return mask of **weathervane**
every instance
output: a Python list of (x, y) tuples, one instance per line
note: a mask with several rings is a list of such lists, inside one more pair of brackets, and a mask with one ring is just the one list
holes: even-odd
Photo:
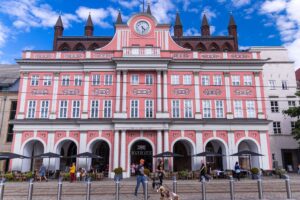
[[(139, 0), (140, 4), (141, 2), (143, 7), (142, 8), (144, 14), (145, 10), (145, 0)], [(147, 4), (150, 4), (150, 0), (147, 0)]]

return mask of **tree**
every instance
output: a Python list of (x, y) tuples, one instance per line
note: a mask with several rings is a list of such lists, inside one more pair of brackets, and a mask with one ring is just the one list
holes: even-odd
[[(294, 138), (299, 142), (300, 145), (300, 106), (296, 107), (292, 107), (287, 110), (285, 110), (284, 109), (283, 114), (285, 114), (293, 118), (297, 118), (297, 120), (295, 124), (295, 128), (293, 129), (291, 134), (295, 137)], [(298, 97), (300, 97), (300, 91), (298, 91), (294, 94)]]

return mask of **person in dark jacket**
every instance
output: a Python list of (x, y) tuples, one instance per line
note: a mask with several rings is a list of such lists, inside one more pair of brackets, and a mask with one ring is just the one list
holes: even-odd
[(235, 163), (234, 171), (235, 169), (235, 174), (238, 181), (240, 181), (240, 178), (241, 170), (240, 166), (238, 162)]

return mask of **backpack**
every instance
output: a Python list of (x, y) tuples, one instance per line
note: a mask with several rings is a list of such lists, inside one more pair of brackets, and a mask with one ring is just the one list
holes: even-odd
[(143, 166), (139, 165), (135, 168), (135, 175), (137, 176), (142, 175), (140, 171), (140, 170), (142, 167)]

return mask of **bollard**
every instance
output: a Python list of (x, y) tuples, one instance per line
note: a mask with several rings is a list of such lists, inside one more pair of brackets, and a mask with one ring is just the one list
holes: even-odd
[(177, 194), (177, 183), (176, 176), (173, 176), (173, 193)]
[(144, 194), (144, 200), (147, 200), (148, 198), (148, 183), (147, 176), (144, 182), (145, 186), (144, 191), (145, 189)]
[(116, 194), (115, 199), (115, 200), (119, 200), (119, 196), (120, 186), (120, 181), (118, 178), (116, 181), (115, 196)]
[(3, 178), (0, 183), (0, 200), (3, 200), (4, 194), (4, 189), (5, 181)]
[(86, 196), (86, 200), (90, 200), (91, 192), (91, 178), (89, 177), (87, 181)]
[(289, 176), (287, 174), (285, 178), (287, 179), (285, 179), (286, 187), (287, 195), (287, 199), (292, 199), (292, 194), (291, 189)]
[(202, 200), (206, 200), (206, 184), (205, 177), (202, 177), (202, 182), (201, 180), (202, 184)]
[(58, 181), (58, 187), (57, 196), (57, 200), (61, 200), (62, 198), (61, 199), (62, 195), (62, 177), (60, 177)]
[(34, 179), (32, 177), (29, 182), (28, 195), (27, 200), (32, 200), (33, 194), (33, 183)]
[(230, 176), (230, 182), (229, 180), (230, 186), (230, 198), (231, 200), (235, 200), (234, 191), (234, 180), (232, 176)]
[(258, 184), (258, 193), (259, 199), (263, 199), (263, 195), (262, 182), (261, 178), (259, 178), (257, 182)]

